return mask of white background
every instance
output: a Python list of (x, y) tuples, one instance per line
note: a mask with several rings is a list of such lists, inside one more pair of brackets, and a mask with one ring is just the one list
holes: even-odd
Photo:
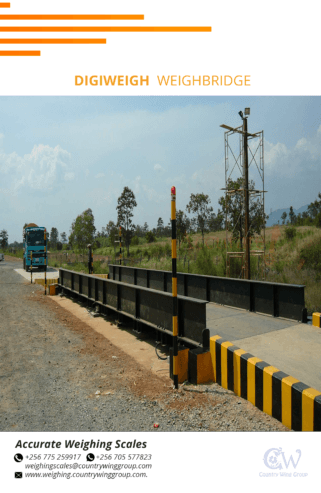
[[(69, 37), (83, 38), (88, 37), (107, 38), (107, 45), (0, 45), (1, 50), (22, 49), (41, 50), (41, 57), (0, 57), (1, 69), (0, 95), (139, 95), (189, 95), (316, 95), (320, 94), (319, 73), (319, 9), (317, 1), (308, 0), (304, 2), (283, 0), (274, 0), (264, 3), (252, 0), (221, 2), (210, 0), (200, 0), (196, 2), (178, 0), (161, 2), (137, 1), (109, 2), (98, 0), (90, 4), (86, 1), (67, 1), (45, 2), (37, 0), (12, 0), (10, 9), (0, 9), (2, 14), (145, 14), (145, 21), (29, 21), (1, 20), (0, 25), (57, 26), (105, 25), (120, 26), (212, 26), (212, 33), (0, 33), (0, 37), (40, 38)], [(251, 87), (160, 87), (155, 76), (164, 74), (181, 75), (251, 75)], [(74, 76), (85, 75), (150, 75), (150, 87), (74, 87)]]

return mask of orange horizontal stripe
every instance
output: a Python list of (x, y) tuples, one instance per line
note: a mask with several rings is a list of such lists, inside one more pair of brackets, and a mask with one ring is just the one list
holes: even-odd
[(0, 56), (40, 56), (41, 52), (39, 51), (0, 51)]
[(53, 27), (49, 26), (45, 27), (23, 27), (19, 26), (17, 27), (5, 26), (7, 27), (0, 26), (0, 32), (211, 32), (213, 28), (209, 27), (157, 27), (120, 27), (116, 26), (100, 27), (95, 26), (91, 27), (86, 26), (70, 27), (65, 27), (57, 26)]
[(0, 39), (0, 44), (106, 44), (106, 39), (42, 39), (38, 38), (32, 39), (11, 39), (7, 38), (5, 39)]
[(0, 8), (10, 8), (10, 3), (0, 3)]
[(0, 15), (0, 20), (144, 20), (144, 15), (60, 15), (56, 14), (52, 15), (40, 15), (28, 14), (26, 15)]

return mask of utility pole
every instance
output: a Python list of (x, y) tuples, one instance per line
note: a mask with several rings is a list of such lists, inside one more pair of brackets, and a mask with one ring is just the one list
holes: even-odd
[(242, 115), (243, 121), (243, 161), (244, 183), (244, 191), (245, 213), (245, 275), (245, 279), (250, 280), (250, 249), (249, 212), (249, 191), (248, 168), (248, 139), (247, 118)]

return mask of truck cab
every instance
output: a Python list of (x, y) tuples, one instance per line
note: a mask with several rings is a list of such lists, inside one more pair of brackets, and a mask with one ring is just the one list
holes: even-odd
[(32, 254), (32, 268), (36, 267), (40, 270), (45, 270), (46, 266), (46, 244), (45, 233), (46, 229), (43, 227), (27, 227), (24, 229), (23, 242), (23, 267), (27, 272), (30, 270), (31, 262), (31, 252)]

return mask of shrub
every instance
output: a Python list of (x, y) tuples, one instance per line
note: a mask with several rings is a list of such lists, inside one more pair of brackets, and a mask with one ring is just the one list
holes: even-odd
[(150, 252), (151, 256), (157, 258), (159, 258), (164, 255), (164, 248), (160, 245), (155, 245), (151, 248)]
[(109, 273), (109, 269), (108, 265), (99, 261), (94, 261), (93, 264), (93, 270), (95, 274), (105, 274)]
[(164, 252), (166, 256), (170, 256), (171, 254), (171, 245), (168, 243), (166, 243), (164, 247)]
[(318, 275), (321, 275), (321, 238), (319, 240), (308, 245), (301, 249), (300, 254), (300, 259), (304, 261), (304, 266), (312, 269), (316, 271)]
[(216, 267), (214, 264), (211, 252), (208, 248), (204, 247), (201, 247), (199, 253), (198, 253), (196, 261), (193, 266), (193, 271), (196, 273), (203, 275), (208, 275), (213, 276), (217, 275), (216, 272)]
[(296, 235), (297, 231), (295, 227), (294, 227), (288, 226), (290, 227), (285, 228), (285, 234), (287, 239), (290, 240), (294, 239)]
[(156, 241), (156, 236), (150, 231), (146, 233), (145, 237), (148, 243), (151, 243)]
[(279, 261), (275, 262), (274, 266), (277, 273), (280, 274), (282, 273), (285, 267), (285, 261)]
[(137, 235), (136, 235), (134, 236), (133, 236), (131, 240), (131, 244), (132, 246), (136, 246), (139, 245), (139, 239)]

